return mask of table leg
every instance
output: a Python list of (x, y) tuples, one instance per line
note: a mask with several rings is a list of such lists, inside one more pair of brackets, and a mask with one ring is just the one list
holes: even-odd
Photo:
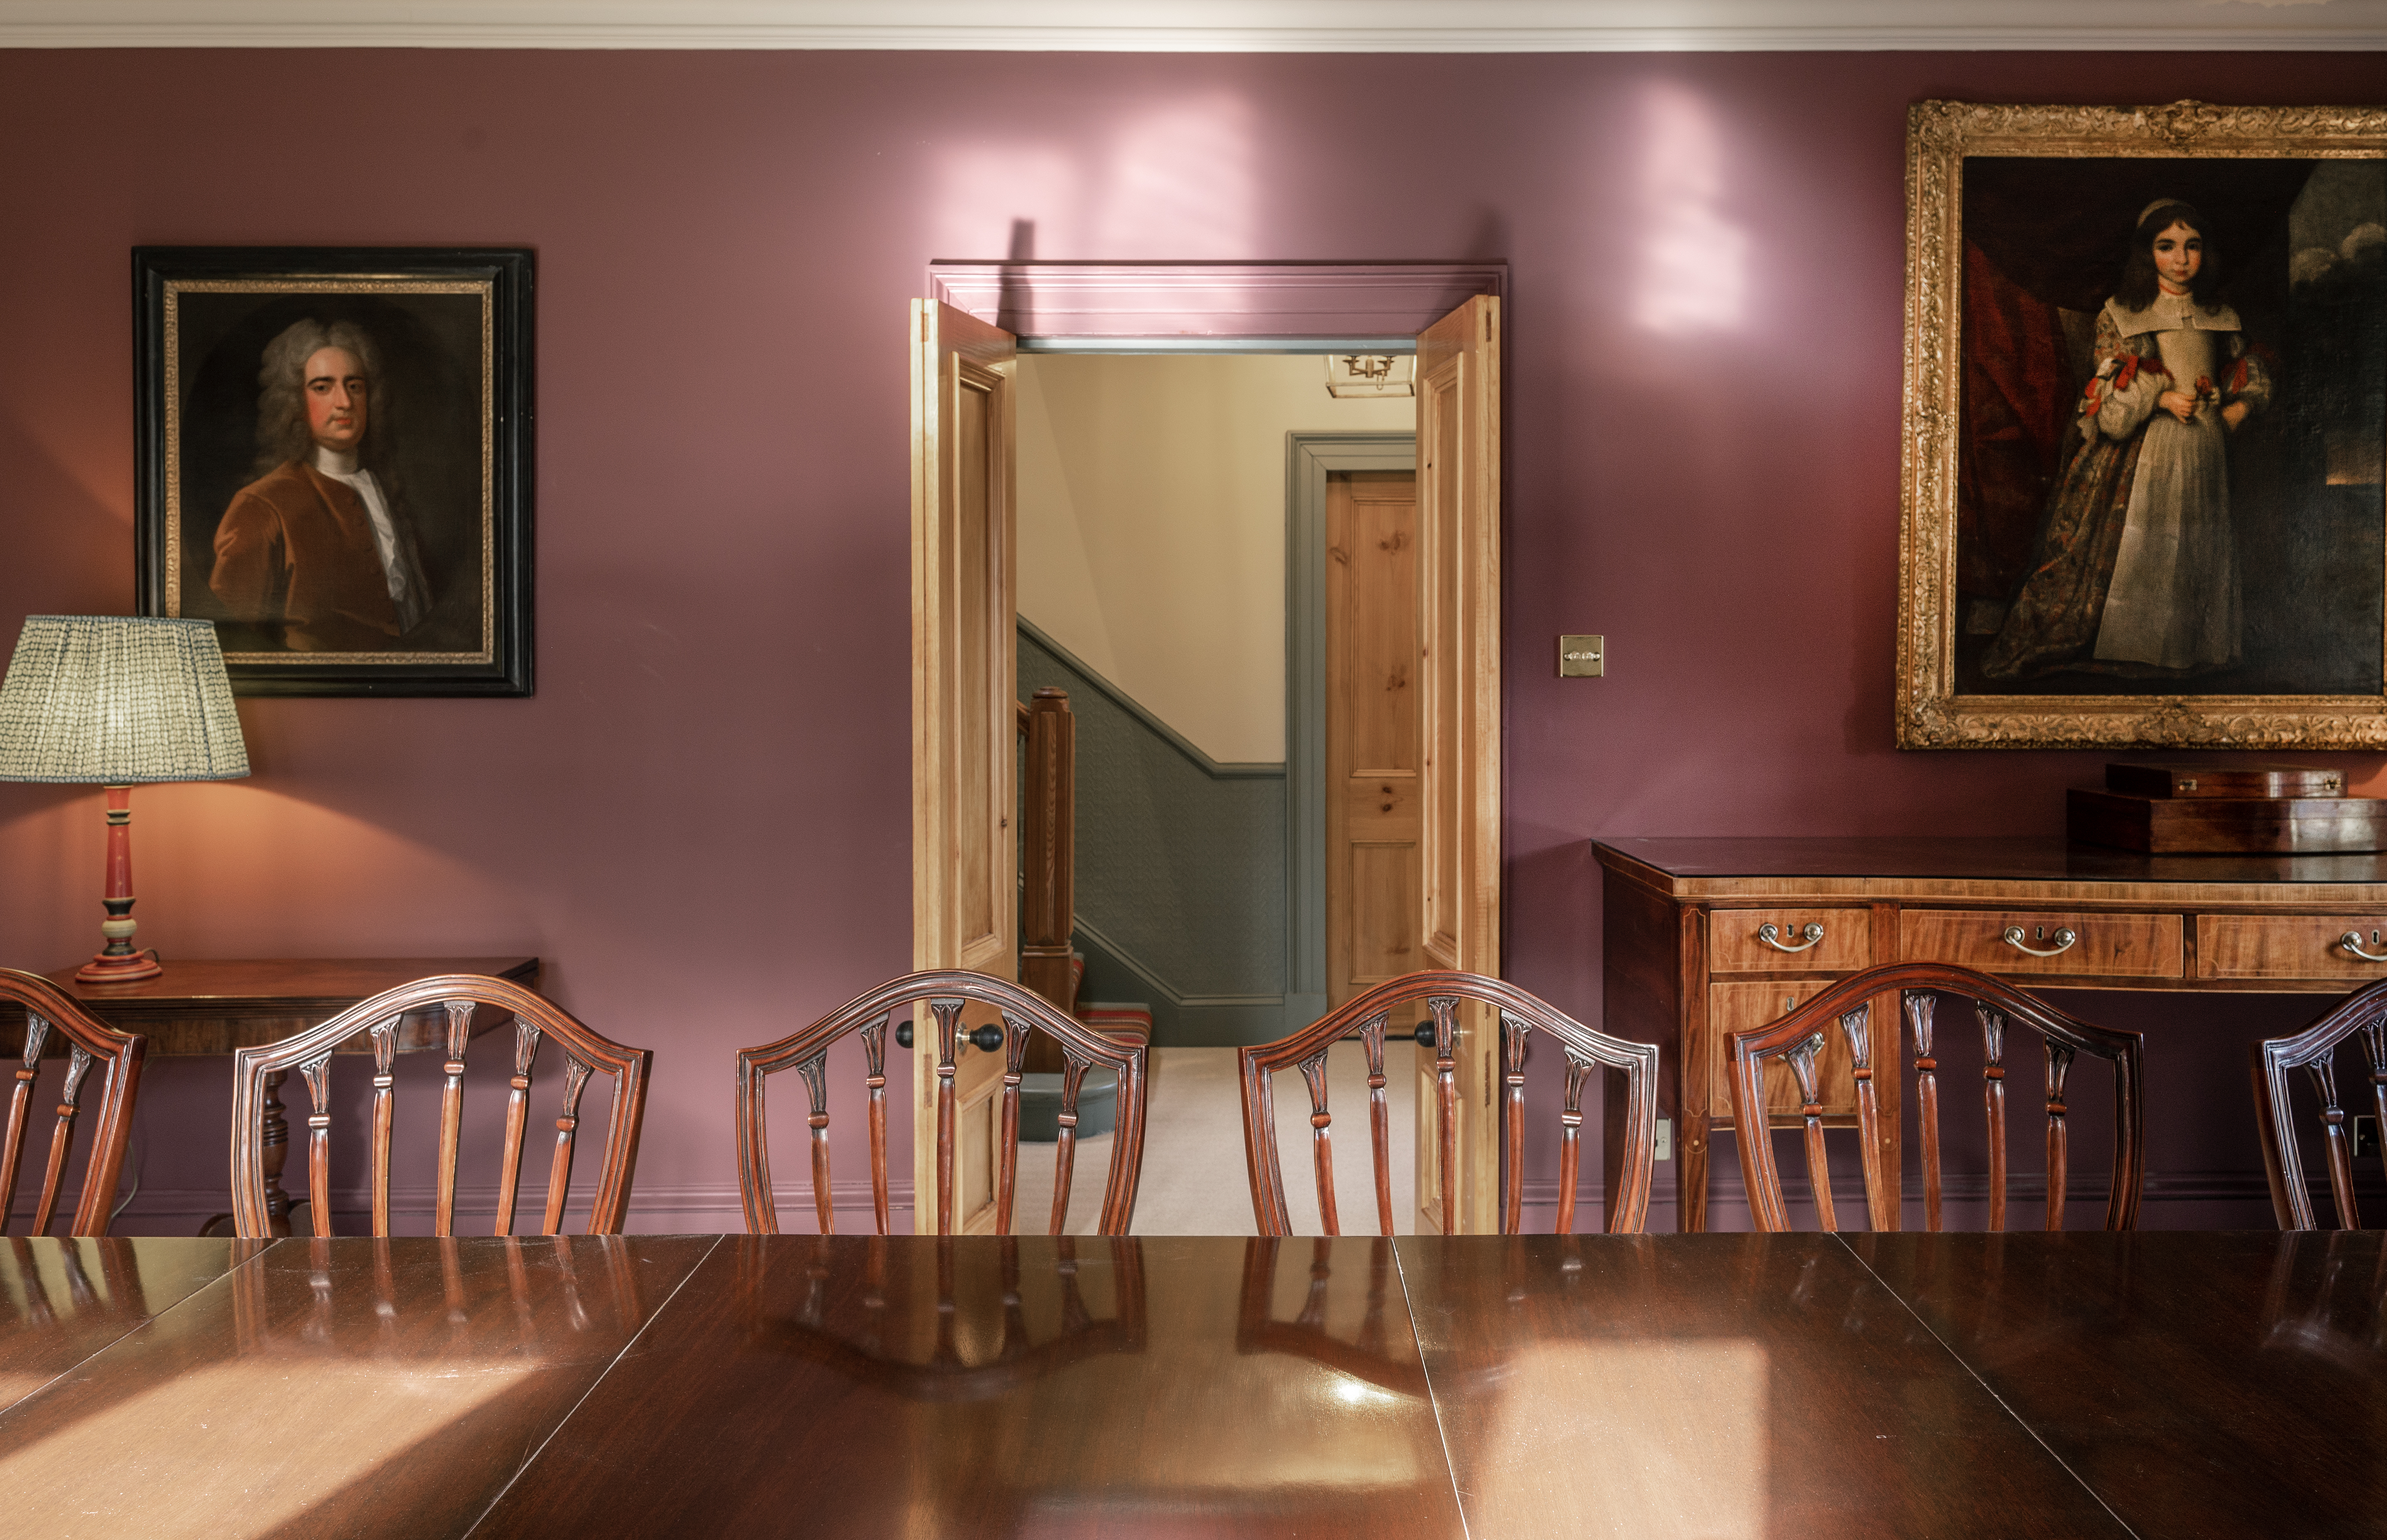
[(260, 1147), (260, 1163), (264, 1177), (267, 1208), (272, 1233), (278, 1236), (290, 1234), (290, 1201), (280, 1182), (287, 1156), (289, 1131), (280, 1094), (287, 1071), (274, 1070), (265, 1074)]

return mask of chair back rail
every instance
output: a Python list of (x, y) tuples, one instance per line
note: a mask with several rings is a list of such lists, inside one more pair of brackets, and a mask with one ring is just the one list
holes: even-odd
[(1904, 963), (1877, 966), (1838, 981), (1771, 1024), (1730, 1036), (1731, 1093), (1740, 1161), (1755, 1220), (1762, 1231), (1790, 1229), (1773, 1147), (1762, 1079), (1766, 1062), (1780, 1059), (1797, 1085), (1808, 1171), (1821, 1227), (1838, 1229), (1831, 1193), (1817, 1067), (1828, 1030), (1838, 1028), (1850, 1050), (1869, 1223), (1876, 1231), (1899, 1228), (1903, 1177), (1880, 1160), (1878, 1102), (1873, 1082), (1872, 1002), (1893, 992), (1913, 1038), (1926, 1229), (1942, 1230), (1943, 1185), (1935, 1015), (1940, 992), (1972, 998), (1984, 1041), (1983, 1104), (1988, 1131), (1989, 1229), (2003, 1230), (2007, 1207), (2006, 1028), (2019, 1023), (2043, 1039), (2048, 1231), (2062, 1229), (2070, 1165), (2065, 1083), (2073, 1060), (2082, 1052), (2114, 1064), (2115, 1090), (2115, 1153), (2105, 1229), (2133, 1229), (2143, 1179), (2142, 1033), (2104, 1028), (2069, 1016), (2005, 981), (1952, 964)]
[(98, 1020), (57, 985), (38, 975), (0, 967), (0, 998), (24, 1009), (25, 1026), (0, 1155), (0, 1231), (12, 1212), (27, 1136), (41, 1115), (32, 1100), (44, 1054), (54, 1030), (67, 1041), (65, 1070), (31, 1233), (44, 1234), (52, 1221), (62, 1189), (88, 1074), (95, 1063), (106, 1064), (82, 1182), (69, 1231), (73, 1236), (104, 1236), (111, 1218), (146, 1046), (144, 1036), (122, 1032)]
[(592, 1074), (609, 1075), (615, 1081), (597, 1191), (590, 1204), (589, 1234), (618, 1234), (625, 1220), (640, 1135), (652, 1054), (610, 1041), (543, 997), (513, 981), (483, 976), (446, 975), (412, 981), (361, 1002), (322, 1024), (274, 1043), (239, 1049), (234, 1053), (232, 1150), (235, 1231), (241, 1237), (270, 1237), (261, 1127), (269, 1075), (297, 1069), (313, 1103), (309, 1128), (309, 1184), (315, 1235), (331, 1235), (331, 1059), (339, 1043), (366, 1033), (374, 1061), (370, 1135), (372, 1233), (386, 1237), (391, 1228), (390, 1178), (395, 1114), (394, 1062), (398, 1024), (409, 1013), (436, 1009), (446, 1016), (434, 1233), (453, 1235), (468, 1045), (474, 1009), (484, 1005), (512, 1013), (515, 1031), (494, 1233), (512, 1234), (514, 1224), (536, 1055), (543, 1039), (552, 1039), (564, 1053), (564, 1078), (540, 1233), (560, 1234), (569, 1193), (583, 1094)]
[(1584, 1026), (1522, 989), (1499, 979), (1462, 972), (1429, 971), (1406, 974), (1373, 987), (1302, 1029), (1270, 1043), (1237, 1050), (1247, 1163), (1257, 1225), (1263, 1236), (1284, 1236), (1292, 1231), (1275, 1126), (1274, 1074), (1288, 1067), (1298, 1069), (1309, 1098), (1312, 1164), (1323, 1229), (1329, 1235), (1342, 1234), (1335, 1199), (1326, 1060), (1332, 1044), (1356, 1034), (1367, 1057), (1370, 1142), (1379, 1234), (1395, 1233), (1383, 1047), (1390, 1014), (1402, 1004), (1422, 1000), (1431, 1017), (1439, 1132), (1436, 1142), (1443, 1233), (1457, 1233), (1456, 1054), (1459, 1003), (1469, 1000), (1497, 1011), (1502, 1034), (1504, 1166), (1501, 1231), (1513, 1234), (1521, 1227), (1524, 1143), (1523, 1070), (1529, 1033), (1537, 1027), (1557, 1041), (1565, 1060), (1557, 1230), (1572, 1230), (1580, 1172), (1581, 1092), (1594, 1068), (1602, 1066), (1626, 1075), (1624, 1170), (1609, 1227), (1612, 1232), (1638, 1232), (1646, 1218), (1655, 1142), (1657, 1046), (1615, 1038)]
[[(876, 987), (795, 1034), (737, 1053), (735, 1113), (742, 1200), (750, 1233), (778, 1233), (777, 1214), (768, 1159), (764, 1093), (767, 1076), (792, 1067), (806, 1084), (815, 1211), (821, 1233), (834, 1233), (830, 1177), (827, 1054), (845, 1036), (858, 1036), (864, 1049), (874, 1213), (878, 1234), (890, 1232), (885, 1095), (887, 1035), (896, 1010), (923, 1002), (934, 1022), (937, 1137), (936, 1234), (953, 1233), (956, 1142), (956, 1075), (964, 1007), (972, 1001), (995, 1007), (1002, 1018), (1000, 1051), (1004, 1054), (995, 1217), (998, 1232), (1010, 1233), (1017, 1189), (1021, 1085), (1029, 1039), (1039, 1031), (1060, 1045), (1063, 1062), (1055, 1180), (1049, 1233), (1062, 1233), (1073, 1176), (1079, 1100), (1085, 1078), (1095, 1067), (1109, 1067), (1117, 1076), (1114, 1141), (1098, 1229), (1105, 1235), (1125, 1235), (1131, 1222), (1143, 1152), (1148, 1051), (1144, 1043), (1118, 1041), (1061, 1013), (1031, 991), (993, 976), (961, 970), (930, 970), (904, 976)], [(916, 1054), (931, 1046), (915, 1040)]]
[(2317, 1229), (2292, 1119), (2288, 1071), (2300, 1067), (2308, 1071), (2318, 1102), (2329, 1178), (2340, 1226), (2349, 1231), (2363, 1228), (2354, 1186), (2350, 1115), (2340, 1102), (2334, 1056), (2347, 1038), (2359, 1038), (2368, 1063), (2370, 1100), (2382, 1130), (2387, 1130), (2387, 978), (2350, 992), (2298, 1034), (2252, 1043), (2250, 1054), (2254, 1095), (2267, 1171), (2277, 1221), (2283, 1230)]

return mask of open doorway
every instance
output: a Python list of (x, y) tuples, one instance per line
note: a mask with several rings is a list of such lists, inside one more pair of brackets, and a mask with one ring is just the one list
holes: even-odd
[[(1247, 1228), (1232, 1047), (1269, 1041), (1307, 1023), (1348, 991), (1354, 946), (1415, 958), (1418, 584), (1409, 356), (1380, 355), (1380, 383), (1355, 384), (1345, 354), (1023, 354), (1017, 366), (1017, 690), (1065, 690), (1076, 722), (1075, 1008), (1091, 1022), (1141, 1021), (1153, 1045), (1141, 1227), (1150, 1234)], [(1296, 780), (1350, 781), (1352, 767), (1406, 780), (1402, 807), (1376, 824), (1407, 822), (1405, 846), (1310, 811), (1349, 803), (1347, 789), (1295, 798)], [(1408, 1126), (1414, 1044), (1397, 1043), (1391, 1067), (1399, 1123)], [(1363, 1212), (1367, 1169), (1351, 1165), (1348, 1212)], [(1336, 1103), (1364, 1105), (1364, 1081), (1354, 1068)], [(1368, 674), (1364, 690), (1336, 671)]]
[[(1415, 872), (1415, 894), (1377, 907), (1407, 908), (1407, 965), (1498, 972), (1498, 271), (1417, 269), (1085, 269), (1066, 264), (993, 264), (979, 274), (938, 272), (941, 292), (972, 309), (925, 301), (915, 309), (915, 962), (1010, 972), (1017, 956), (970, 963), (963, 955), (1017, 934), (1015, 766), (996, 731), (1039, 672), (1073, 681), (1142, 746), (1127, 756), (1164, 766), (1183, 796), (1155, 795), (1150, 779), (1126, 789), (1127, 820), (1150, 835), (1177, 801), (1215, 812), (1274, 800), (1277, 829), (1320, 828), (1332, 798), (1319, 752), (1292, 775), (1296, 738), (1319, 751), (1323, 726), (1250, 711), (1285, 699), (1284, 659), (1257, 687), (1232, 666), (1255, 636), (1285, 638), (1284, 522), (1291, 499), (1269, 499), (1271, 582), (1251, 585), (1215, 492), (1160, 524), (1140, 575), (1124, 572), (1114, 530), (1091, 537), (1082, 506), (1060, 566), (1077, 568), (1079, 614), (1053, 598), (1051, 630), (1020, 601), (1033, 549), (1021, 469), (1032, 416), (1072, 394), (1116, 426), (1131, 394), (1115, 387), (1121, 365), (1283, 365), (1310, 352), (1310, 389), (1324, 397), (1324, 367), (1308, 347), (1410, 342), (1383, 324), (1431, 295), (1455, 308), (1408, 323), (1418, 356), (1412, 625), (1417, 827), (1394, 864)], [(1330, 928), (1321, 903), (1295, 903), (1291, 865), (1324, 867), (1325, 849), (1289, 852), (1273, 883), (1229, 891), (1213, 880), (1220, 869), (1265, 865), (1227, 820), (1194, 821), (1149, 850), (1194, 851), (1212, 862), (1146, 861), (1139, 900), (1159, 896), (1160, 919), (1124, 905), (1106, 916), (1098, 890), (1108, 879), (1083, 842), (1075, 940), (1092, 942), (1095, 997), (1124, 995), (1151, 1011), (1162, 1048), (1236, 1043), (1280, 1035), (1322, 1004), (1329, 966), (1302, 945)], [(1495, 1224), (1493, 1022), (1462, 1022), (1414, 1149), (1454, 1149), (1442, 1180), (1419, 1163), (1422, 1226), (1474, 1231)], [(915, 1058), (916, 1192), (935, 1175), (928, 1130), (954, 1128), (956, 1107), (991, 1091), (994, 1067)], [(1155, 510), (1200, 476), (1130, 455), (1096, 500), (1128, 511)], [(1237, 575), (1280, 607), (1255, 625), (1246, 603), (1173, 600), (1181, 580), (1205, 565)], [(1194, 1176), (1249, 1224), (1232, 1119)], [(1240, 757), (1255, 719), (1276, 716), (1279, 760)], [(1282, 421), (1265, 435), (1274, 485), (1290, 481)], [(1174, 691), (1192, 729), (1139, 696)], [(1168, 1180), (1147, 1144), (1144, 1194)], [(1177, 356), (1039, 359), (1042, 351)], [(1127, 836), (1086, 819), (1086, 842)], [(1195, 921), (1231, 916), (1210, 945)], [(1159, 623), (1130, 637), (1118, 613)], [(1178, 978), (1154, 956), (1174, 941)], [(1340, 485), (1346, 504), (1383, 501)], [(1197, 964), (1215, 987), (1186, 989)]]

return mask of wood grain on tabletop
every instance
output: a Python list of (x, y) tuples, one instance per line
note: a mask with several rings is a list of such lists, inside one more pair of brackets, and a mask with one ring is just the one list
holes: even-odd
[(728, 1237), (495, 1508), (476, 1534), (953, 1534), (1147, 1533), (1241, 1528), (1327, 1536), (1459, 1535), (1461, 1527), (1389, 1243), (1379, 1239), (871, 1237)]
[(327, 1533), (462, 1534), (718, 1239), (699, 1236), (283, 1241), (0, 1415), (0, 1478), (18, 1533), (215, 1536)]
[(2213, 1232), (1850, 1235), (1849, 1243), (2124, 1521), (2145, 1536), (2377, 1535), (2387, 1512), (2387, 1468), (2378, 1454), (2387, 1432), (2387, 1236), (2378, 1231)]
[(1568, 1524), (1578, 1534), (1832, 1535), (1838, 1540), (1982, 1534), (2069, 1539), (2127, 1533), (1832, 1235), (1553, 1236), (1398, 1241), (1403, 1275), (1471, 1537), (1547, 1535)]
[(11, 1237), (0, 1242), (0, 1409), (12, 1405), (210, 1282), (263, 1247), (225, 1238), (97, 1238)]

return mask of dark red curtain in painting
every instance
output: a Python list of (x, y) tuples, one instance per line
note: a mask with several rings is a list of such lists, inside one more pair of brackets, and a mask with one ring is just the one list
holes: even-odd
[(1964, 246), (1964, 412), (1958, 477), (1959, 594), (1964, 600), (2009, 599), (2023, 573), (2053, 479), (2078, 385), (2067, 361), (2058, 308), (2038, 299), (2006, 278), (1969, 239)]

